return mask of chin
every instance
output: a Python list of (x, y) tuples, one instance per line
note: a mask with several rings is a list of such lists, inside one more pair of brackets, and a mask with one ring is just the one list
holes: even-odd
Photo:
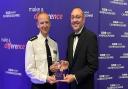
[(78, 30), (77, 29), (73, 29), (74, 32), (78, 32)]
[(74, 31), (78, 31), (80, 29), (78, 28), (73, 27)]

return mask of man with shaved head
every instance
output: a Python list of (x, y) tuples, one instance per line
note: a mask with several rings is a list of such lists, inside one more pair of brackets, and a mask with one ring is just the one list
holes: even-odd
[(54, 77), (52, 72), (50, 71), (50, 67), (52, 64), (52, 62), (57, 61), (58, 57), (58, 48), (57, 44), (54, 40), (50, 38), (48, 34), (50, 30), (51, 22), (50, 24), (50, 19), (47, 13), (43, 12), (39, 12), (41, 13), (38, 13), (36, 17), (37, 23), (37, 28), (39, 29), (39, 33), (38, 35), (33, 37), (28, 41), (26, 46), (25, 61), (25, 69), (27, 74), (30, 78), (32, 83), (32, 85), (31, 89), (56, 89), (56, 81), (55, 77)]
[(80, 9), (82, 8), (74, 8), (71, 13), (71, 25), (73, 29), (74, 32), (69, 36), (68, 41), (67, 59), (69, 63), (69, 74), (67, 75), (66, 76), (62, 82), (66, 82), (70, 84), (70, 89), (94, 89), (94, 74), (95, 72), (98, 68), (98, 44), (96, 35), (85, 27), (85, 17), (84, 12)]

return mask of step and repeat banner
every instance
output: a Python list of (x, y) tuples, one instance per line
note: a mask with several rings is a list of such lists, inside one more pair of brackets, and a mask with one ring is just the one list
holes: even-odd
[[(25, 72), (25, 51), (26, 41), (33, 36), (37, 35), (39, 31), (36, 26), (36, 22), (34, 18), (36, 13), (40, 11), (44, 11), (48, 13), (50, 17), (51, 21), (50, 37), (51, 37), (57, 41), (59, 48), (60, 59), (64, 59), (66, 55), (67, 41), (67, 37), (72, 31), (70, 24), (70, 13), (74, 7), (79, 7), (83, 9), (86, 16), (86, 27), (92, 31), (96, 33), (99, 41), (99, 69), (95, 75), (95, 85), (96, 89), (127, 89), (128, 85), (127, 86), (126, 80), (128, 83), (128, 39), (128, 0), (91, 0), (80, 0), (74, 1), (66, 0), (62, 1), (56, 0), (30, 0), (32, 1), (26, 0), (15, 0), (11, 1), (7, 0), (2, 0), (0, 3), (0, 89), (30, 89), (31, 83)], [(58, 84), (58, 89), (68, 89), (67, 84)]]
[(100, 64), (97, 76), (98, 87), (100, 87), (96, 89), (128, 89), (128, 83), (127, 85), (128, 79), (128, 0), (101, 0), (99, 4), (100, 4), (99, 19), (99, 30), (100, 28), (99, 35), (99, 40), (100, 40), (99, 44), (100, 52), (99, 56)]

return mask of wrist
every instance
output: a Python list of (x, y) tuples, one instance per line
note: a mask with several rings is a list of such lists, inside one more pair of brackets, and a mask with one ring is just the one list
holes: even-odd
[(75, 74), (73, 74), (73, 77), (77, 84), (78, 84), (78, 82), (76, 78)]

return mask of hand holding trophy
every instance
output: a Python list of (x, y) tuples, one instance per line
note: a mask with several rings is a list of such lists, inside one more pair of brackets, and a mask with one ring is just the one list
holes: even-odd
[(54, 63), (50, 66), (50, 70), (53, 72), (54, 72), (56, 80), (59, 81), (59, 80), (63, 80), (65, 76), (65, 70), (67, 70), (69, 65), (68, 61), (62, 60), (58, 61), (52, 62)]
[(60, 69), (63, 70), (67, 70), (69, 65), (69, 62), (64, 60), (62, 60), (60, 61), (61, 67)]

